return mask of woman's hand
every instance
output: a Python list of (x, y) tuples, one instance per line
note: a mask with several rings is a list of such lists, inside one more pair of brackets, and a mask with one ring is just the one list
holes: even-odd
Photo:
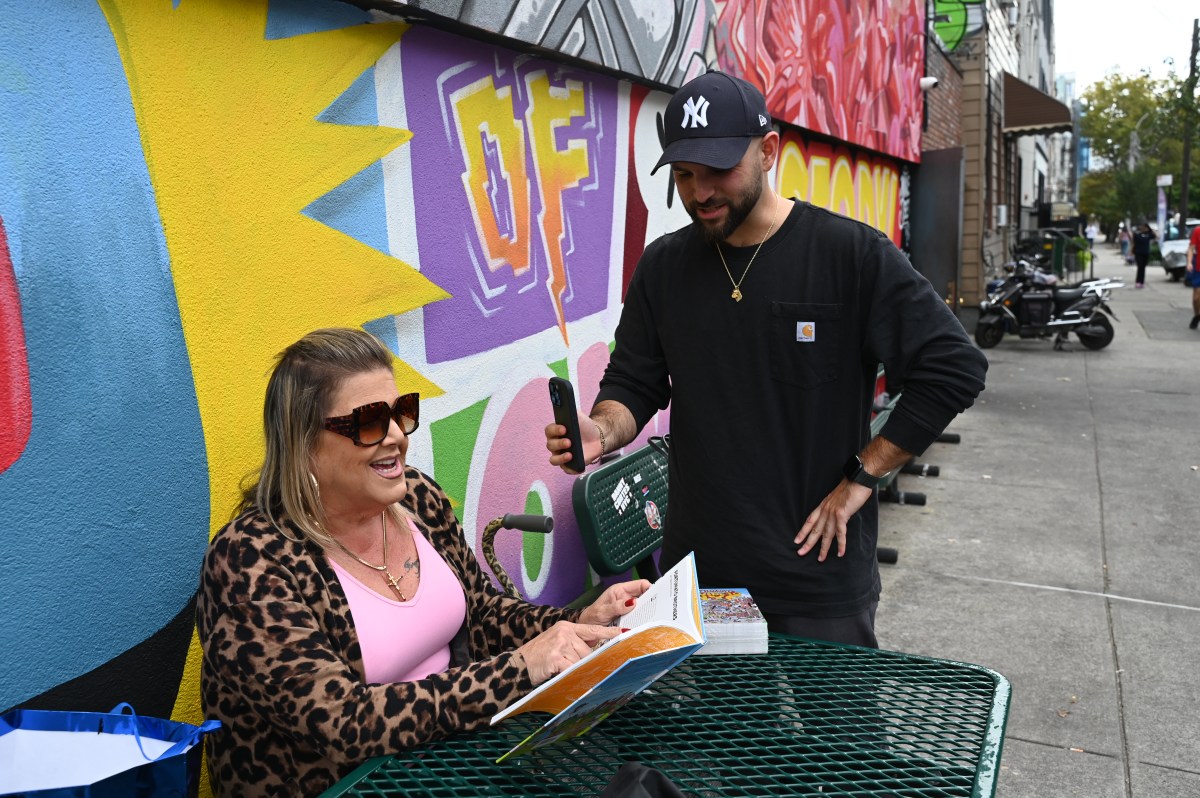
[(633, 610), (636, 605), (636, 599), (649, 589), (651, 584), (648, 580), (641, 579), (615, 584), (608, 587), (595, 602), (584, 610), (578, 622), (585, 624), (607, 625)]
[(619, 634), (621, 629), (613, 626), (595, 625), (560, 621), (517, 649), (516, 653), (524, 658), (532, 683), (536, 686), (562, 671), (588, 654), (594, 646)]

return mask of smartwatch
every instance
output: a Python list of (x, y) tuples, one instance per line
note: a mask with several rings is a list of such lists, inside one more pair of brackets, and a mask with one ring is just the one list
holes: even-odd
[(858, 455), (854, 455), (843, 465), (843, 475), (848, 481), (862, 485), (873, 489), (878, 487), (887, 475), (875, 476), (867, 472), (861, 460)]

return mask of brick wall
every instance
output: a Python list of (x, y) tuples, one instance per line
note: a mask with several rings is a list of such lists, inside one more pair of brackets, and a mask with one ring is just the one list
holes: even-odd
[(939, 86), (925, 93), (926, 109), (925, 127), (922, 136), (922, 150), (937, 150), (962, 146), (962, 119), (963, 77), (959, 70), (935, 42), (931, 40), (928, 45), (926, 64), (926, 74), (939, 79)]

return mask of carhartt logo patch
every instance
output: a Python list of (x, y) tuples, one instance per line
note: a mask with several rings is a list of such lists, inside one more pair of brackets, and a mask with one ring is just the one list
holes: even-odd
[(707, 123), (706, 114), (710, 103), (702, 96), (688, 98), (683, 107), (684, 114), (681, 126), (685, 128), (707, 127)]
[(796, 340), (799, 342), (815, 342), (815, 322), (807, 321), (798, 321), (796, 329)]

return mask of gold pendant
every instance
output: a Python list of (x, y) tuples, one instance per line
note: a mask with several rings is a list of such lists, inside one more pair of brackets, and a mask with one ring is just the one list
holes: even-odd
[(387, 578), (386, 580), (391, 588), (398, 596), (401, 602), (407, 602), (407, 599), (403, 591), (399, 585), (399, 580), (394, 576), (389, 571), (385, 570)]
[(739, 289), (735, 287), (731, 295), (732, 299), (738, 302), (742, 300), (743, 296)]

